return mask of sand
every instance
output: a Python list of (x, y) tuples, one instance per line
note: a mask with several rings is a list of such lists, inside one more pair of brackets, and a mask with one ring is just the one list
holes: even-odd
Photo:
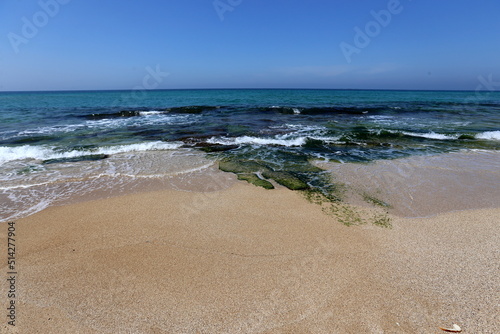
[[(414, 333), (439, 333), (438, 327), (458, 323), (467, 333), (494, 333), (499, 327), (499, 260), (498, 209), (472, 210), (445, 214), (426, 219), (394, 218), (392, 230), (372, 226), (346, 227), (323, 213), (318, 206), (307, 202), (297, 193), (284, 189), (270, 191), (239, 183), (228, 189), (210, 193), (170, 191), (144, 193), (50, 208), (17, 222), (19, 287), (17, 333)], [(5, 240), (6, 225), (2, 224), (1, 239)], [(17, 332), (3, 327), (2, 332)], [(2, 284), (2, 298), (7, 294)]]
[(380, 160), (369, 163), (345, 164), (319, 162), (318, 166), (328, 169), (336, 183), (342, 183), (347, 186), (350, 197), (350, 202), (360, 205), (366, 204), (359, 194), (367, 194), (388, 203), (392, 206), (389, 211), (393, 214), (405, 217), (424, 217), (459, 210), (483, 208), (495, 208), (500, 206), (500, 151), (477, 151), (459, 152), (429, 156), (413, 156), (408, 158), (392, 160)]
[[(392, 214), (392, 229), (368, 225), (346, 227), (324, 213), (320, 206), (308, 202), (299, 193), (282, 188), (267, 190), (241, 182), (231, 182), (211, 192), (189, 191), (174, 189), (144, 192), (53, 207), (16, 222), (18, 288), (16, 327), (8, 326), (5, 316), (0, 326), (0, 333), (438, 333), (444, 333), (437, 327), (458, 324), (465, 333), (498, 333), (500, 328), (500, 208), (490, 207), (442, 213), (425, 218), (404, 218)], [(5, 254), (7, 223), (0, 225), (1, 253)], [(0, 288), (0, 301), (5, 307), (8, 286), (5, 282)], [(3, 260), (0, 269), (3, 276), (8, 271)]]

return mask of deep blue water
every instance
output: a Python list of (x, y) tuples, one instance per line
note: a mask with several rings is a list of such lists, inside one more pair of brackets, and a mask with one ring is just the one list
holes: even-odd
[[(0, 93), (0, 162), (16, 159), (49, 158), (93, 153), (100, 150), (113, 152), (113, 146), (159, 142), (193, 145), (203, 142), (238, 145), (244, 147), (275, 148), (344, 161), (357, 161), (399, 157), (414, 154), (434, 153), (467, 148), (498, 149), (500, 136), (500, 92), (481, 95), (470, 92), (359, 91), (317, 90), (170, 90), (172, 91), (111, 92)], [(43, 153), (37, 152), (37, 148), (43, 148)]]

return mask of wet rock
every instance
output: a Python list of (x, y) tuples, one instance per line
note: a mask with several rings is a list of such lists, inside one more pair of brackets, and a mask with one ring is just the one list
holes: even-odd
[(237, 174), (238, 180), (244, 180), (256, 186), (262, 187), (266, 189), (274, 189), (274, 186), (268, 181), (260, 178), (255, 174), (246, 173), (242, 174)]
[(274, 180), (278, 183), (292, 190), (304, 190), (310, 188), (307, 184), (297, 177), (287, 172), (276, 171), (272, 171), (268, 170), (263, 172), (262, 174), (265, 178)]

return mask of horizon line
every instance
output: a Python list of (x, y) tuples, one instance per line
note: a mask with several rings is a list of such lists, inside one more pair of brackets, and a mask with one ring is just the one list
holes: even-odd
[[(475, 90), (457, 89), (405, 89), (383, 88), (166, 88), (162, 89), (143, 89), (139, 91), (170, 91), (207, 90), (319, 90), (342, 91), (406, 91), (410, 92), (412, 91), (423, 92), (475, 92)], [(76, 92), (125, 92), (137, 91), (137, 89), (56, 89), (52, 90), (0, 90), (0, 93), (53, 93)]]

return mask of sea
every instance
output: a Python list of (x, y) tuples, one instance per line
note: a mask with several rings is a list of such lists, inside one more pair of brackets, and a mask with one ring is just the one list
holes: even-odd
[(491, 152), (500, 150), (500, 92), (360, 90), (244, 90), (221, 90), (68, 91), (54, 92), (0, 92), (0, 222), (17, 219), (83, 195), (125, 193), (143, 180), (157, 184), (174, 177), (200, 172), (215, 167), (219, 159), (255, 160), (266, 164), (275, 170), (293, 173), (313, 187), (323, 187), (321, 173), (302, 167), (315, 161), (342, 163), (363, 163), (417, 156), (431, 156), (462, 151), (480, 151)]

